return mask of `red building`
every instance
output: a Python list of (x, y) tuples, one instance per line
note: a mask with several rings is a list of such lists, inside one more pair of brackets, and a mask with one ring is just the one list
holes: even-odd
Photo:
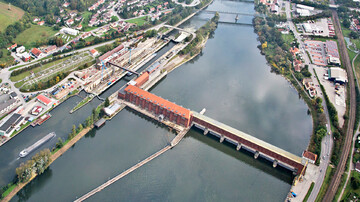
[(136, 82), (135, 86), (137, 87), (141, 87), (145, 82), (149, 80), (149, 73), (147, 72), (145, 72), (142, 74), (135, 80)]
[(132, 85), (130, 85), (120, 90), (118, 94), (119, 98), (123, 99), (136, 105), (137, 106), (142, 108), (156, 115), (160, 116), (164, 119), (186, 127), (190, 126), (191, 120), (191, 111), (176, 104), (141, 89)]

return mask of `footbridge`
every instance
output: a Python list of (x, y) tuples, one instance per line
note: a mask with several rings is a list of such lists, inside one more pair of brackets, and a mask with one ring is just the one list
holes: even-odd
[(255, 159), (260, 156), (263, 158), (273, 162), (273, 168), (279, 165), (292, 171), (296, 175), (300, 174), (304, 174), (306, 168), (304, 164), (306, 163), (302, 158), (298, 156), (284, 150), (259, 139), (250, 135), (233, 128), (225, 124), (210, 118), (194, 111), (192, 111), (192, 125), (204, 131), (204, 135), (211, 134), (220, 138), (220, 142), (226, 141), (235, 145), (237, 150), (243, 149), (248, 151), (254, 154)]
[(122, 67), (109, 61), (108, 60), (107, 64), (112, 65), (119, 68), (132, 73), (137, 75), (138, 76), (141, 74), (137, 72), (124, 67)]

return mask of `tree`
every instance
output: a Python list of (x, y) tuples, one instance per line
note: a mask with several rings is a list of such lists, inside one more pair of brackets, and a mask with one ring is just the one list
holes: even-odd
[(83, 125), (80, 123), (77, 129), (77, 131), (78, 133), (82, 131), (83, 129)]
[(107, 107), (110, 105), (110, 100), (109, 102), (108, 96), (105, 100), (104, 106)]
[(355, 39), (359, 38), (359, 34), (357, 32), (353, 31), (351, 31), (349, 35), (351, 38)]
[(351, 177), (351, 185), (354, 190), (358, 189), (360, 185), (359, 180), (354, 177)]
[(58, 141), (56, 144), (56, 148), (62, 148), (64, 143), (63, 142), (62, 137), (61, 139), (59, 136)]
[(343, 26), (346, 28), (349, 28), (351, 24), (349, 20), (347, 19), (346, 18), (343, 22)]

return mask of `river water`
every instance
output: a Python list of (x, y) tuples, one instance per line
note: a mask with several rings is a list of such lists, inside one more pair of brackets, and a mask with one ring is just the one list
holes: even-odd
[[(270, 68), (256, 46), (259, 45), (252, 27), (226, 24), (220, 23), (212, 38), (208, 40), (205, 48), (200, 56), (176, 69), (150, 91), (155, 94), (197, 111), (206, 108), (206, 115), (293, 153), (299, 155), (307, 147), (312, 129), (311, 117), (307, 115), (307, 108), (296, 92), (285, 79), (270, 72)], [(217, 139), (202, 135), (201, 131), (191, 129), (179, 145), (95, 195), (88, 201), (235, 201), (283, 201), (292, 183), (292, 173), (280, 168), (272, 168), (271, 164), (260, 160), (256, 160), (249, 154), (236, 151), (233, 145), (219, 143)], [(131, 110), (124, 110), (100, 129), (92, 131), (52, 164), (48, 170), (23, 189), (13, 200), (46, 201), (71, 201), (91, 190), (167, 145), (174, 136), (167, 128)], [(67, 113), (81, 99), (75, 96), (51, 112), (54, 116), (40, 127), (26, 129), (23, 133), (0, 148), (0, 158), (5, 159), (9, 166), (0, 166), (2, 184), (8, 182), (13, 176), (13, 169), (19, 164), (19, 160), (15, 160), (18, 153), (31, 139), (54, 130), (64, 138), (71, 129), (71, 125), (81, 123), (99, 102), (95, 100), (88, 105), (71, 115)], [(216, 1), (206, 9), (222, 11), (236, 11), (246, 13), (254, 13), (254, 4), (231, 1)], [(193, 18), (183, 26), (197, 28), (213, 15), (202, 13)], [(101, 96), (108, 96), (127, 81), (120, 81)], [(251, 23), (251, 16), (240, 16), (239, 22)], [(234, 21), (235, 16), (221, 15), (221, 21)], [(12, 173), (8, 177), (5, 172)]]

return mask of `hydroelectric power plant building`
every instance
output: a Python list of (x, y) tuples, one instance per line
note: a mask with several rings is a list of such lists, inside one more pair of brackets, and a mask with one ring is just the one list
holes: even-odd
[(235, 145), (237, 150), (243, 149), (254, 154), (254, 158), (260, 157), (273, 163), (273, 167), (279, 166), (292, 170), (294, 175), (303, 175), (305, 172), (308, 160), (277, 147), (225, 124), (199, 113), (192, 111), (146, 91), (134, 85), (128, 84), (130, 85), (121, 88), (118, 93), (118, 98), (123, 100), (130, 105), (134, 105), (136, 110), (145, 110), (155, 116), (160, 121), (165, 120), (187, 128), (194, 126), (204, 131), (204, 135), (210, 134), (219, 138), (220, 142), (226, 141)]
[(186, 127), (190, 126), (191, 116), (191, 110), (187, 109), (169, 101), (141, 89), (137, 87), (132, 85), (128, 85), (127, 87), (119, 91), (118, 97), (134, 104), (138, 106), (163, 118), (182, 126)]

